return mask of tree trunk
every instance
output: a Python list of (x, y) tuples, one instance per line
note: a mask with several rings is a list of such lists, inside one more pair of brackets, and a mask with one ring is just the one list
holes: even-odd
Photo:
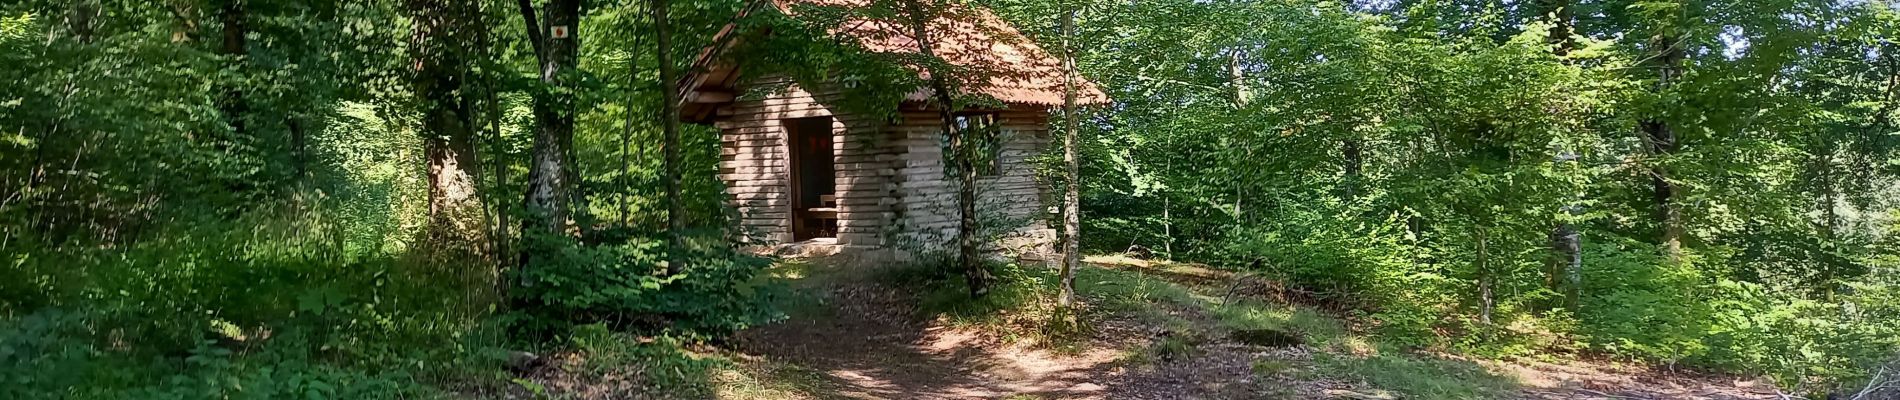
[[(1569, 222), (1560, 222), (1551, 232), (1552, 257), (1551, 270), (1547, 272), (1547, 286), (1564, 296), (1563, 303), (1564, 308), (1575, 312), (1579, 307), (1581, 278), (1581, 233)], [(1565, 212), (1574, 213), (1571, 206), (1566, 206)]]
[(1495, 275), (1491, 269), (1488, 257), (1488, 233), (1483, 229), (1475, 230), (1477, 246), (1476, 256), (1474, 263), (1480, 297), (1480, 321), (1488, 325), (1493, 323), (1492, 315), (1495, 305)]
[(95, 28), (94, 20), (102, 10), (94, 0), (81, 0), (73, 2), (67, 16), (65, 25), (76, 42), (83, 44), (92, 44)]
[(1342, 170), (1345, 180), (1343, 193), (1348, 201), (1357, 198), (1364, 162), (1363, 150), (1360, 141), (1356, 137), (1342, 141), (1341, 151), (1342, 159)]
[(1075, 81), (1074, 22), (1076, 10), (1066, 10), (1062, 23), (1064, 68), (1064, 124), (1065, 132), (1063, 141), (1065, 189), (1063, 199), (1063, 217), (1062, 264), (1059, 276), (1060, 283), (1058, 303), (1062, 315), (1074, 321), (1071, 311), (1074, 301), (1074, 274), (1080, 263), (1079, 246), (1080, 225), (1079, 220), (1079, 174), (1077, 148), (1078, 130)]
[[(1563, 295), (1562, 306), (1575, 313), (1579, 306), (1581, 278), (1581, 233), (1573, 223), (1566, 219), (1557, 222), (1549, 235), (1552, 253), (1546, 272), (1546, 287), (1552, 291)], [(1569, 0), (1542, 0), (1543, 8), (1553, 22), (1546, 39), (1552, 46), (1553, 55), (1566, 58), (1576, 45), (1572, 39), (1573, 13)], [(1560, 148), (1555, 163), (1576, 162), (1576, 155), (1569, 150)], [(1568, 200), (1560, 211), (1572, 217), (1580, 212), (1581, 206)]]
[[(1679, 147), (1678, 139), (1664, 115), (1652, 115), (1645, 118), (1639, 123), (1650, 159), (1649, 166), (1651, 178), (1654, 219), (1660, 227), (1659, 242), (1667, 259), (1672, 262), (1680, 261), (1682, 241), (1684, 232), (1680, 207), (1680, 190), (1672, 181), (1666, 164)], [(1657, 80), (1653, 90), (1659, 96), (1668, 92), (1679, 77), (1685, 55), (1680, 43), (1681, 38), (1672, 33), (1658, 33), (1650, 42), (1656, 54), (1650, 60), (1657, 72)]]
[(406, 4), (412, 20), (411, 54), (415, 69), (412, 84), (422, 117), (421, 130), (428, 172), (427, 210), (429, 219), (419, 251), (427, 266), (441, 266), (447, 269), (432, 271), (455, 280), (442, 283), (476, 290), (461, 292), (468, 297), (456, 300), (470, 311), (480, 310), (488, 304), (493, 291), (484, 289), (496, 288), (498, 269), (483, 268), (471, 270), (450, 266), (485, 265), (485, 247), (488, 231), (486, 212), (478, 186), (480, 172), (474, 145), (474, 128), (478, 126), (471, 107), (472, 99), (466, 98), (468, 62), (475, 47), (462, 37), (478, 23), (479, 13), (472, 4), (451, 0), (409, 0)]
[(1236, 108), (1243, 108), (1247, 106), (1250, 100), (1250, 93), (1247, 88), (1245, 78), (1242, 62), (1242, 53), (1238, 48), (1229, 53), (1228, 74), (1229, 82), (1232, 87), (1233, 93), (1233, 101)]
[[(1235, 109), (1244, 109), (1249, 104), (1250, 96), (1246, 83), (1243, 67), (1243, 59), (1241, 50), (1235, 49), (1229, 53), (1228, 74), (1229, 83), (1232, 89), (1233, 101)], [(1251, 174), (1243, 173), (1238, 173), (1231, 176), (1234, 191), (1233, 212), (1234, 224), (1244, 224), (1242, 203), (1245, 196), (1243, 188), (1243, 184), (1249, 180)], [(1232, 137), (1233, 145), (1247, 146), (1246, 155), (1240, 159), (1252, 162), (1252, 148), (1246, 137)], [(1252, 170), (1242, 167), (1235, 170)]]
[[(485, 116), (488, 127), (484, 140), (490, 158), (489, 165), (493, 185), (489, 193), (499, 193), (508, 186), (507, 179), (507, 167), (509, 163), (506, 159), (501, 137), (502, 133), (501, 121), (504, 116), (496, 90), (485, 90), (486, 108), (487, 113)], [(491, 228), (491, 247), (498, 270), (506, 268), (507, 258), (499, 255), (512, 254), (509, 214), (503, 202), (491, 197), (486, 199), (487, 206), (491, 211), (494, 219)], [(489, 43), (488, 35), (484, 32), (482, 44), (486, 49)], [(502, 295), (506, 295), (506, 285), (501, 285)]]
[[(1840, 225), (1840, 218), (1837, 209), (1839, 202), (1839, 187), (1836, 181), (1834, 159), (1836, 147), (1832, 138), (1820, 137), (1821, 142), (1814, 161), (1818, 170), (1819, 188), (1823, 194), (1818, 205), (1822, 214), (1821, 238), (1823, 245), (1833, 245), (1837, 239), (1837, 230)], [(1824, 262), (1820, 264), (1821, 274), (1814, 288), (1820, 298), (1830, 302), (1834, 301), (1835, 283), (1837, 276), (1837, 264), (1832, 262)]]
[(657, 52), (657, 60), (662, 93), (663, 142), (666, 200), (668, 204), (667, 223), (669, 239), (668, 271), (675, 274), (683, 271), (685, 212), (682, 200), (682, 141), (679, 126), (679, 109), (677, 73), (671, 57), (672, 39), (669, 29), (668, 0), (654, 0), (652, 4)]
[[(937, 63), (928, 63), (927, 67), (943, 130), (948, 137), (952, 159), (960, 180), (957, 199), (960, 219), (957, 239), (959, 251), (958, 264), (965, 272), (967, 281), (972, 297), (980, 297), (988, 294), (988, 284), (993, 279), (988, 270), (981, 265), (976, 243), (977, 219), (975, 207), (975, 173), (966, 133), (956, 127), (955, 114), (956, 108), (947, 72), (936, 67)], [(928, 60), (939, 60), (934, 51), (934, 45), (928, 34), (927, 24), (934, 19), (933, 14), (928, 14), (920, 0), (902, 0), (911, 23), (911, 29), (920, 53)]]
[(575, 97), (566, 76), (575, 65), (578, 49), (579, 0), (551, 0), (546, 7), (546, 25), (538, 23), (535, 12), (527, 0), (519, 0), (518, 4), (529, 33), (529, 37), (541, 66), (540, 77), (544, 84), (543, 91), (534, 97), (532, 109), (538, 124), (533, 142), (525, 202), (528, 215), (523, 222), (523, 235), (564, 235), (569, 215), (568, 149), (574, 130)]
[[(627, 102), (624, 106), (624, 124), (620, 139), (619, 169), (617, 190), (620, 194), (616, 197), (620, 228), (631, 228), (630, 209), (630, 196), (633, 192), (632, 181), (630, 177), (631, 163), (630, 159), (633, 128), (636, 123), (635, 105), (632, 100), (636, 98), (634, 89), (625, 94)], [(637, 75), (638, 57), (629, 57), (627, 64), (628, 88), (634, 88), (641, 84)], [(641, 50), (637, 38), (635, 44), (629, 51), (636, 54)]]

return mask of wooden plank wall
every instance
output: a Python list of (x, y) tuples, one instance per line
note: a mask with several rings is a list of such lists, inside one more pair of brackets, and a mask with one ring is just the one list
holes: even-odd
[(765, 244), (791, 241), (789, 181), (790, 165), (787, 159), (790, 149), (783, 121), (787, 119), (828, 116), (834, 117), (834, 160), (839, 208), (838, 242), (844, 246), (884, 246), (882, 230), (893, 218), (892, 209), (896, 202), (892, 181), (899, 158), (889, 139), (878, 137), (884, 132), (878, 124), (835, 111), (825, 101), (838, 95), (834, 92), (813, 93), (780, 78), (762, 80), (753, 86), (777, 88), (759, 97), (741, 99), (721, 109), (715, 124), (722, 136), (721, 178), (726, 181), (729, 195), (741, 215), (741, 227), (755, 234), (750, 237)]
[[(938, 113), (928, 110), (905, 111), (900, 126), (892, 128), (901, 132), (904, 163), (898, 190), (901, 196), (903, 223), (907, 230), (904, 234), (922, 243), (951, 244), (959, 226), (956, 195), (958, 182), (944, 175), (943, 143)], [(1046, 230), (1042, 219), (1047, 185), (1035, 176), (1035, 167), (1030, 160), (1042, 151), (1049, 141), (1046, 108), (1017, 106), (998, 114), (1005, 140), (1001, 153), (1001, 169), (997, 175), (979, 177), (977, 207), (983, 222), (1009, 222), (1023, 225), (1011, 227), (1025, 234)]]

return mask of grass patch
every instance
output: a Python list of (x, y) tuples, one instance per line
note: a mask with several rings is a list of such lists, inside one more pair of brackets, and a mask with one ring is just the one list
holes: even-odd
[(1378, 389), (1404, 394), (1406, 398), (1447, 399), (1492, 399), (1509, 397), (1518, 383), (1509, 378), (1493, 374), (1478, 365), (1469, 362), (1395, 352), (1383, 352), (1379, 355), (1365, 357), (1324, 353), (1316, 353), (1315, 360), (1321, 375), (1362, 381)]

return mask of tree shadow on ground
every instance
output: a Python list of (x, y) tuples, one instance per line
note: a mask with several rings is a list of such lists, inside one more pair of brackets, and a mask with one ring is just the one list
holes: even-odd
[(783, 322), (739, 333), (734, 341), (736, 352), (777, 364), (792, 365), (823, 378), (812, 385), (830, 393), (808, 393), (817, 398), (993, 398), (1022, 394), (1041, 394), (1064, 398), (1083, 397), (1100, 386), (1080, 385), (1084, 378), (1103, 374), (1108, 368), (1100, 362), (1071, 364), (1035, 359), (1026, 361), (991, 339), (962, 330), (947, 328), (919, 311), (920, 294), (917, 288), (890, 284), (888, 271), (876, 271), (877, 266), (825, 265), (822, 261), (784, 266), (796, 296), (784, 302), (790, 318)]

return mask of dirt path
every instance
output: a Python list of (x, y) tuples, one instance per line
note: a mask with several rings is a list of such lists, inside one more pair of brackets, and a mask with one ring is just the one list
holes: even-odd
[(826, 388), (845, 398), (971, 399), (1029, 395), (1053, 398), (1103, 398), (1110, 393), (1102, 383), (1116, 380), (1117, 368), (1112, 365), (1119, 355), (1114, 350), (1102, 349), (1070, 355), (1003, 344), (974, 332), (950, 328), (916, 317), (913, 299), (893, 288), (867, 283), (824, 288), (817, 298), (829, 307), (823, 315), (811, 316), (744, 332), (737, 339), (737, 351), (822, 372), (827, 376)]
[(1332, 397), (1350, 391), (1328, 391), (1312, 382), (1286, 382), (1256, 377), (1251, 364), (1256, 357), (1303, 357), (1301, 350), (1265, 349), (1221, 340), (1203, 344), (1191, 359), (1128, 362), (1125, 356), (1155, 340), (1156, 330), (1125, 319), (1096, 320), (1092, 337), (1075, 352), (1055, 352), (1027, 344), (1009, 344), (973, 330), (948, 327), (939, 322), (917, 318), (915, 299), (906, 292), (871, 281), (853, 281), (814, 288), (825, 306), (823, 312), (740, 333), (734, 350), (761, 359), (788, 364), (823, 375), (813, 397), (879, 399), (1298, 399)]

